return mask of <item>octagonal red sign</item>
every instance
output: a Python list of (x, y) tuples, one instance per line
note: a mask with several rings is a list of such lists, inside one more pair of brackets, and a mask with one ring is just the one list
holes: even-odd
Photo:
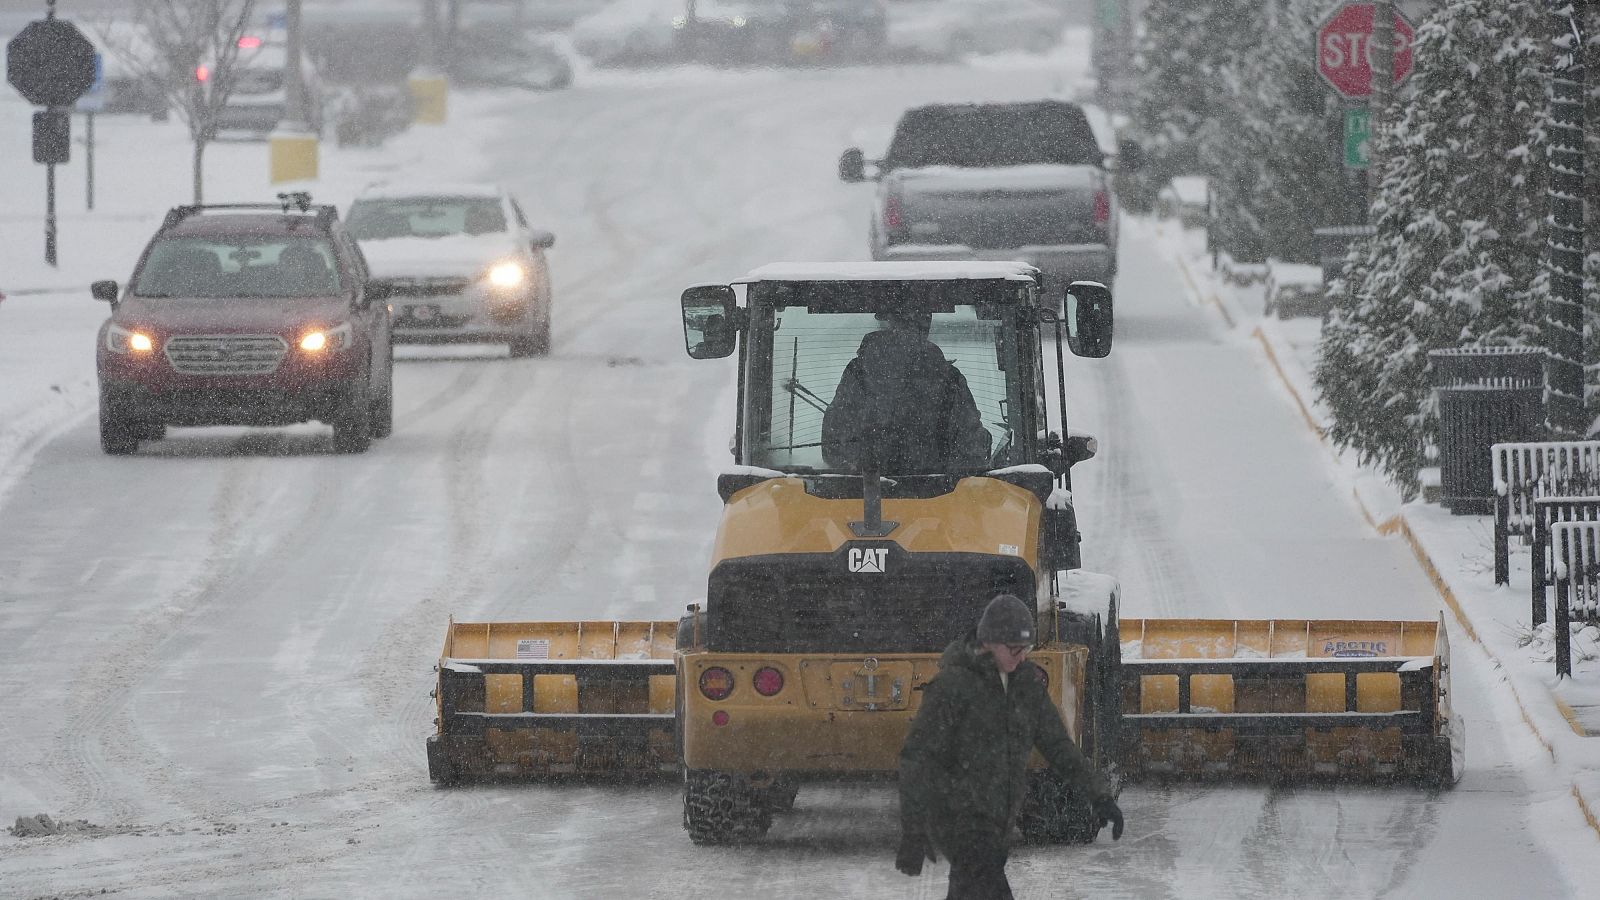
[[(1370, 96), (1372, 79), (1371, 36), (1375, 4), (1355, 2), (1342, 5), (1324, 22), (1317, 34), (1317, 64), (1320, 75), (1345, 98), (1358, 99)], [(1413, 59), (1412, 42), (1415, 30), (1409, 20), (1396, 8), (1394, 12), (1394, 83), (1399, 84), (1410, 74)]]

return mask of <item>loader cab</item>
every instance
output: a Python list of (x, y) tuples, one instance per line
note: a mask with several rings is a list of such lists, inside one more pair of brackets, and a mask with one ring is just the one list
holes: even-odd
[[(883, 449), (882, 429), (924, 429), (925, 439), (900, 442), (934, 448), (923, 455), (899, 448), (874, 461), (889, 478), (957, 477), (1016, 466), (1043, 465), (1062, 477), (1071, 464), (1092, 455), (1092, 439), (1060, 441), (1059, 432), (1065, 398), (1058, 379), (1057, 416), (1048, 413), (1046, 368), (1064, 344), (1077, 356), (1100, 357), (1109, 353), (1112, 336), (1111, 295), (1102, 284), (1078, 281), (1062, 293), (1042, 291), (1038, 270), (1021, 263), (877, 263), (855, 264), (775, 264), (757, 269), (733, 285), (702, 285), (686, 290), (682, 299), (686, 349), (697, 360), (740, 354), (739, 415), (734, 451), (738, 464), (764, 470), (816, 476), (861, 474), (868, 442)], [(902, 321), (925, 321), (922, 338), (938, 352), (918, 350), (919, 340), (894, 333)], [(850, 390), (864, 372), (877, 373), (865, 404)]]

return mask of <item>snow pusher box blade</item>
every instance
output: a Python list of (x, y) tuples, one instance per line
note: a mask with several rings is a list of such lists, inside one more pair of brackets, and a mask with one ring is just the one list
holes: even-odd
[(677, 622), (623, 621), (458, 623), (451, 621), (437, 670), (437, 733), (427, 739), (427, 759), (431, 780), (448, 784), (466, 777), (568, 775), (646, 775), (679, 771), (674, 728), (674, 645)]
[(1120, 619), (1122, 687), (1121, 754), (1125, 775), (1362, 781), (1408, 779), (1435, 786), (1453, 785), (1461, 773), (1463, 733), (1449, 706), (1449, 646), (1442, 621)]

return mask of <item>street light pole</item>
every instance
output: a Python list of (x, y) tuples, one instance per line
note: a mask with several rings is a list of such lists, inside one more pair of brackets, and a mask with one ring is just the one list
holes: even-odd
[(302, 67), (302, 15), (301, 0), (287, 0), (286, 11), (286, 55), (285, 88), (286, 96), (285, 125), (304, 131), (309, 130), (309, 121)]
[(1375, 0), (1370, 40), (1371, 82), (1369, 97), (1368, 153), (1367, 170), (1368, 182), (1369, 216), (1380, 187), (1383, 175), (1383, 161), (1380, 154), (1381, 138), (1388, 124), (1388, 114), (1393, 94), (1394, 70), (1394, 24), (1395, 10), (1391, 0)]
[(310, 180), (318, 178), (318, 130), (311, 114), (308, 90), (303, 77), (303, 38), (301, 0), (287, 0), (285, 11), (285, 60), (284, 64), (285, 108), (283, 117), (269, 139), (270, 182), (277, 183)]
[(1544, 324), (1544, 341), (1547, 354), (1547, 389), (1546, 427), (1554, 438), (1581, 439), (1587, 430), (1584, 399), (1583, 274), (1585, 239), (1584, 180), (1586, 75), (1583, 43), (1577, 15), (1580, 0), (1550, 0), (1553, 67), (1549, 156), (1550, 184), (1548, 191), (1549, 221), (1547, 256), (1550, 274), (1550, 290)]

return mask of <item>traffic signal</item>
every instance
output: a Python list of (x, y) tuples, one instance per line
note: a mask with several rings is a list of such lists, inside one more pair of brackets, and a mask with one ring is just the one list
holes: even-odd
[(68, 162), (70, 145), (70, 122), (69, 111), (65, 108), (53, 108), (42, 112), (36, 112), (33, 116), (33, 158), (35, 163), (63, 164)]

